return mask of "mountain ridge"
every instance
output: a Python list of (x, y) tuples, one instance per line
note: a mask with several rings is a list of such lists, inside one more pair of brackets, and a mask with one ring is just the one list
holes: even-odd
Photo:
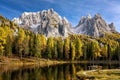
[(82, 17), (80, 21), (76, 27), (75, 26), (76, 30), (75, 28), (76, 31), (74, 31), (78, 34), (85, 34), (91, 36), (99, 37), (103, 35), (105, 34), (103, 33), (108, 33), (117, 32), (115, 29), (114, 23), (108, 24), (106, 22), (99, 13), (95, 14), (94, 18), (93, 16), (92, 18), (91, 15), (85, 16), (87, 17)]
[(94, 17), (91, 17), (90, 13), (88, 16), (84, 17), (81, 18), (81, 19), (76, 27), (73, 27), (69, 21), (64, 17), (62, 17), (56, 12), (52, 9), (47, 9), (49, 10), (45, 10), (36, 12), (24, 12), (19, 18), (15, 18), (11, 21), (13, 21), (19, 25), (36, 33), (44, 34), (47, 37), (51, 37), (49, 36), (55, 37), (59, 36), (64, 37), (68, 36), (70, 34), (85, 34), (91, 36), (99, 37), (104, 35), (106, 33), (118, 32), (115, 29), (114, 23), (108, 24), (106, 22), (102, 17), (101, 15), (97, 13)]
[(28, 13), (26, 12), (21, 15), (20, 18), (15, 18), (11, 21), (13, 21), (23, 27), (27, 29), (29, 29), (34, 32), (37, 33), (43, 34), (48, 37), (52, 36), (56, 37), (57, 36), (67, 36), (70, 31), (68, 27), (71, 27), (71, 25), (64, 16), (63, 19), (59, 14), (52, 9), (47, 9), (49, 10), (44, 10), (40, 12), (41, 11), (37, 12), (32, 12), (34, 13), (30, 12)]

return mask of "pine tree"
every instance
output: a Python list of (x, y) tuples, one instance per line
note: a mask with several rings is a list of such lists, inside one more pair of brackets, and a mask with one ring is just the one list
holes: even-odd
[(93, 55), (92, 46), (92, 42), (89, 41), (86, 45), (86, 51), (87, 59), (90, 60), (92, 59)]
[(23, 53), (24, 57), (28, 56), (29, 54), (29, 44), (30, 36), (28, 35), (26, 35), (24, 40), (23, 43), (23, 49), (24, 47)]
[(54, 43), (53, 54), (53, 59), (57, 59), (58, 57), (57, 45), (57, 41), (55, 39)]
[(34, 39), (35, 35), (32, 33), (30, 33), (29, 46), (29, 56), (33, 56), (34, 50)]
[(8, 35), (6, 40), (5, 49), (5, 56), (11, 56), (12, 54), (13, 41), (12, 40), (10, 36), (11, 35)]
[(63, 47), (64, 43), (62, 39), (62, 38), (59, 37), (57, 40), (57, 45), (58, 57), (59, 59), (63, 59)]
[(108, 46), (106, 44), (102, 46), (101, 49), (101, 54), (105, 59), (106, 61), (108, 57)]
[(82, 50), (83, 54), (84, 60), (87, 60), (87, 45), (84, 45), (83, 48), (83, 52)]
[(52, 37), (50, 37), (49, 39), (48, 37), (47, 43), (46, 54), (47, 58), (52, 59), (52, 55), (54, 46), (54, 41)]
[(41, 41), (40, 39), (41, 43), (41, 55), (44, 56), (45, 54), (44, 55), (46, 48), (46, 43), (47, 45), (46, 37), (44, 35), (40, 35), (41, 37)]
[(76, 55), (76, 59), (80, 59), (81, 56), (83, 56), (82, 47), (82, 42), (78, 37), (75, 42), (75, 49)]
[(91, 48), (92, 46), (92, 54), (93, 60), (96, 59), (101, 56), (100, 51), (99, 43), (96, 41), (92, 41)]
[(75, 58), (75, 46), (73, 42), (71, 42), (71, 60), (73, 61)]
[(7, 31), (6, 33), (5, 28), (0, 27), (0, 55), (4, 55), (3, 52), (4, 54), (4, 50), (5, 46), (4, 46), (6, 43), (7, 33), (6, 35)]
[(24, 46), (23, 48), (24, 44), (23, 44), (25, 37), (25, 33), (23, 29), (19, 28), (18, 36), (17, 37), (17, 41), (16, 48), (18, 52), (18, 54), (20, 57), (21, 59), (22, 57), (23, 52), (24, 50)]
[(39, 34), (36, 34), (34, 40), (35, 38), (34, 43), (34, 56), (37, 57), (41, 58), (41, 38)]
[(70, 39), (68, 38), (67, 37), (64, 41), (64, 58), (68, 60), (70, 57)]

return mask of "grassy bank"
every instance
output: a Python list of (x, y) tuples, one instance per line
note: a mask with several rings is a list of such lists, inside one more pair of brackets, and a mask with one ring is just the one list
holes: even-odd
[(48, 59), (40, 58), (31, 57), (27, 58), (11, 57), (7, 58), (9, 57), (3, 57), (5, 56), (1, 57), (0, 58), (0, 64), (15, 65), (13, 66), (18, 65), (35, 65), (44, 66), (42, 67), (46, 66), (58, 64), (69, 63), (93, 63), (98, 64), (96, 63), (101, 63), (110, 64), (108, 63), (112, 64), (119, 63), (119, 61), (70, 61), (72, 60), (64, 61), (52, 60)]
[(7, 57), (0, 57), (0, 74), (7, 71), (12, 71), (10, 70), (14, 71), (12, 70), (17, 70), (21, 68), (29, 68), (42, 67), (54, 65), (67, 63), (64, 61), (50, 60), (49, 59), (35, 58), (34, 57), (30, 58), (23, 58), (21, 59), (17, 57), (12, 58), (14, 57), (9, 58)]
[(84, 80), (85, 79), (98, 80), (120, 80), (120, 69), (109, 69), (111, 70), (107, 69), (109, 70), (95, 70), (85, 71), (81, 71), (77, 73), (77, 77)]
[(51, 60), (48, 59), (38, 58), (31, 57), (33, 58), (21, 58), (23, 59), (16, 57), (17, 58), (13, 57), (15, 58), (11, 57), (13, 58), (4, 57), (0, 57), (0, 64), (8, 65), (21, 66), (33, 65), (46, 66), (58, 64), (62, 64), (67, 62), (63, 61)]

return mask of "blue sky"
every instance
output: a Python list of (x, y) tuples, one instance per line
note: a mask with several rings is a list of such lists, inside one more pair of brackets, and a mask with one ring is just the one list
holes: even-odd
[(9, 19), (13, 19), (14, 17), (18, 17), (24, 12), (34, 12), (41, 11), (45, 9), (46, 10), (50, 8), (52, 8), (62, 16), (64, 17), (64, 16), (71, 22), (73, 26), (77, 25), (79, 21), (82, 16), (86, 16), (87, 14), (91, 14), (93, 17), (96, 13), (100, 13), (103, 17), (108, 23), (114, 22), (116, 27), (116, 30), (120, 32), (120, 0), (0, 0), (0, 14), (8, 18)]

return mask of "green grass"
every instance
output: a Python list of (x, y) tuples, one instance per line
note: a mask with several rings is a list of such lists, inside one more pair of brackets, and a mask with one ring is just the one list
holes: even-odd
[(80, 77), (89, 78), (87, 79), (91, 78), (94, 78), (94, 80), (120, 80), (120, 69), (113, 69), (109, 70), (97, 70), (85, 71), (81, 71), (76, 74)]

